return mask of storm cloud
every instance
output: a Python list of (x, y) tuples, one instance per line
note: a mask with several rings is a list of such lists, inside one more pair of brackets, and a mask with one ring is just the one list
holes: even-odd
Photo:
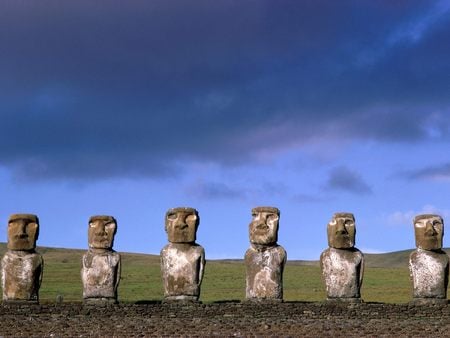
[[(410, 1), (406, 2), (309, 1), (197, 1), (191, 4), (183, 1), (120, 2), (97, 3), (90, 1), (3, 1), (0, 5), (0, 44), (4, 47), (0, 57), (0, 106), (1, 132), (0, 165), (9, 169), (17, 176), (34, 179), (92, 179), (127, 176), (148, 177), (173, 176), (180, 172), (183, 161), (207, 161), (227, 166), (240, 165), (255, 158), (259, 152), (301, 147), (310, 140), (317, 137), (390, 142), (416, 142), (436, 135), (448, 139), (450, 132), (449, 115), (450, 31), (449, 9), (445, 2)], [(370, 192), (369, 188), (350, 173), (336, 173), (330, 179), (330, 186), (336, 187), (349, 177), (353, 191)], [(212, 185), (207, 190), (208, 194), (237, 194), (226, 187)]]
[(345, 167), (336, 167), (331, 171), (327, 182), (325, 188), (328, 190), (333, 190), (344, 191), (357, 194), (371, 194), (372, 192), (370, 187), (363, 179), (361, 175), (356, 172)]

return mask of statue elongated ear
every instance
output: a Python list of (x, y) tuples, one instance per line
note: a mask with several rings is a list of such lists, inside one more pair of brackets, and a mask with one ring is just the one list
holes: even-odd
[(35, 222), (29, 224), (32, 225), (34, 228), (35, 226), (35, 241), (37, 241), (39, 237), (40, 229), (39, 224), (37, 223), (33, 223)]

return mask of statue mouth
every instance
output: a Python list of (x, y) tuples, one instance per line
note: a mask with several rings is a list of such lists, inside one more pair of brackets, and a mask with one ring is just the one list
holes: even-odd
[(425, 242), (430, 245), (430, 244), (433, 245), (438, 243), (438, 239), (437, 236), (425, 236)]
[(253, 235), (254, 234), (256, 236), (267, 236), (269, 233), (268, 229), (261, 229), (254, 231)]
[(109, 242), (107, 237), (98, 237), (93, 241), (100, 243), (107, 243)]

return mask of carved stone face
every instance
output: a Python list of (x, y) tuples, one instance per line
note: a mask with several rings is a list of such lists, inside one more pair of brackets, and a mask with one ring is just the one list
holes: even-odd
[(353, 248), (355, 244), (355, 236), (356, 232), (355, 225), (355, 219), (353, 213), (334, 213), (332, 220), (328, 224), (327, 228), (328, 242), (329, 247), (338, 249), (342, 249)]
[(277, 243), (278, 235), (279, 219), (280, 213), (279, 209), (272, 207), (257, 207), (252, 209), (252, 220), (249, 226), (249, 235), (251, 244), (265, 245), (269, 245)]
[(176, 243), (191, 243), (195, 242), (196, 238), (196, 232), (200, 221), (198, 213), (196, 209), (192, 208), (182, 207), (177, 208), (173, 208), (168, 210), (165, 217), (165, 229), (168, 235), (169, 242)]
[(106, 249), (108, 250), (112, 249), (115, 234), (117, 230), (117, 223), (115, 219), (111, 216), (102, 216), (92, 216), (89, 221), (88, 238), (89, 248), (96, 249)]
[(414, 223), (416, 246), (418, 248), (426, 250), (437, 250), (442, 248), (442, 243), (444, 232), (444, 228), (443, 219), (438, 215), (426, 214), (415, 216)]
[(27, 214), (15, 214), (10, 216), (8, 224), (8, 242), (7, 247), (11, 250), (31, 250), (35, 249), (39, 233), (39, 223), (37, 215)]

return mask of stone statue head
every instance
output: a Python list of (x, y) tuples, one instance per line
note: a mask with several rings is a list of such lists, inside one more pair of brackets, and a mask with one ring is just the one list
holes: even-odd
[(114, 239), (117, 229), (117, 222), (112, 216), (100, 215), (90, 217), (89, 221), (88, 234), (88, 238), (89, 248), (98, 249), (111, 250), (113, 246)]
[(165, 229), (168, 235), (169, 242), (174, 243), (194, 243), (196, 239), (196, 234), (200, 220), (197, 209), (186, 207), (178, 207), (176, 208), (172, 208), (167, 211), (165, 218)]
[(355, 244), (355, 236), (356, 232), (354, 215), (351, 213), (335, 213), (332, 218), (327, 227), (328, 243), (329, 247), (338, 249), (342, 249), (353, 248)]
[(37, 240), (39, 235), (39, 221), (37, 216), (32, 214), (14, 214), (10, 216), (8, 224), (8, 239), (7, 248), (10, 250), (31, 250), (35, 249)]
[(257, 207), (252, 209), (252, 220), (249, 226), (249, 235), (251, 244), (264, 245), (272, 245), (277, 243), (278, 237), (278, 232), (280, 212), (278, 208), (272, 207)]
[(416, 247), (421, 249), (428, 250), (438, 250), (442, 248), (442, 243), (444, 232), (444, 226), (443, 219), (439, 215), (427, 214), (423, 214), (421, 215), (417, 215), (414, 219), (415, 238), (416, 242)]

